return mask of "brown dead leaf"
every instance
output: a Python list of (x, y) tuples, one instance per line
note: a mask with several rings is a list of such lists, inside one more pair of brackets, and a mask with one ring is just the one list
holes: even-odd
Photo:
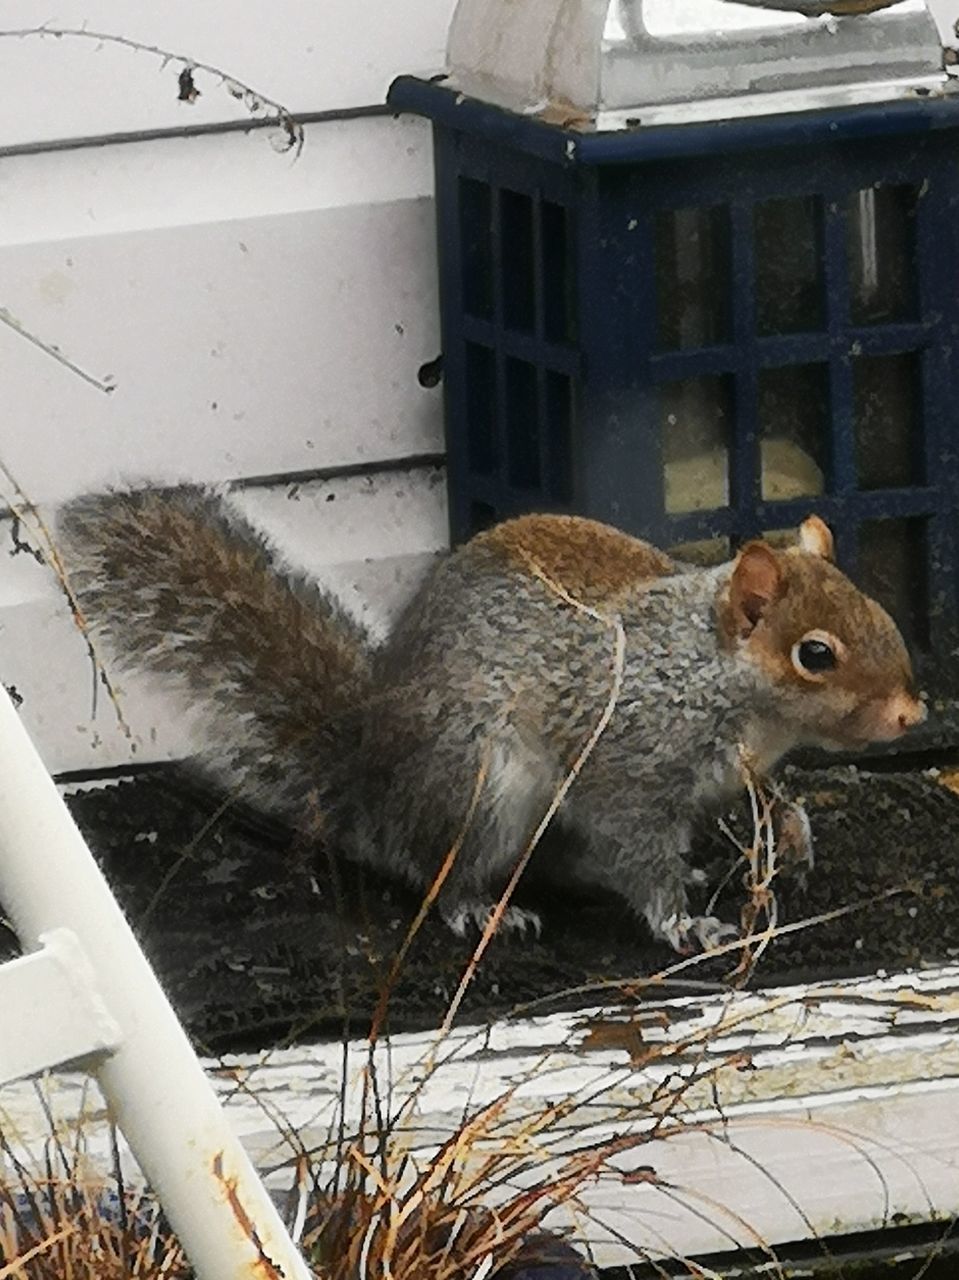
[(562, 102), (549, 102), (536, 114), (536, 118), (545, 123), (557, 126), (561, 128), (584, 130), (592, 126), (594, 122), (593, 117), (589, 114), (571, 104)]
[(651, 1025), (666, 1026), (668, 1022), (664, 1015), (646, 1015), (625, 1020), (607, 1019), (587, 1023), (587, 1031), (581, 1045), (583, 1049), (604, 1051), (619, 1050), (627, 1052), (632, 1066), (642, 1066), (655, 1051), (654, 1047), (646, 1044), (642, 1029)]
[(942, 770), (939, 774), (937, 780), (939, 784), (956, 794), (959, 794), (959, 768), (954, 769)]

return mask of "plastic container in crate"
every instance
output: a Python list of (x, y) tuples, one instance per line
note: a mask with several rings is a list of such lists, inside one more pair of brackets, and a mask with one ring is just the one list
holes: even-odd
[[(390, 104), (431, 118), (434, 130), (451, 527), (455, 541), (498, 519), (530, 510), (574, 512), (605, 520), (694, 560), (722, 560), (745, 538), (789, 530), (815, 510), (834, 528), (841, 564), (897, 616), (935, 693), (949, 693), (956, 680), (959, 471), (959, 97), (943, 71), (940, 38), (923, 4), (913, 1), (837, 22), (750, 10), (739, 30), (652, 34), (653, 0), (583, 5), (579, 27), (559, 0), (527, 0), (539, 13), (538, 38), (525, 8), (504, 0), (461, 0), (450, 36), (450, 74), (432, 79), (403, 77), (391, 87)], [(717, 0), (669, 0), (689, 28), (696, 11), (742, 10)], [(670, 66), (679, 97), (670, 101)]]

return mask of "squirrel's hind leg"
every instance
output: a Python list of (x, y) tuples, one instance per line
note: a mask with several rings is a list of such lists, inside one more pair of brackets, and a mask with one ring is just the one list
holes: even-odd
[[(554, 771), (530, 745), (508, 730), (489, 749), (480, 744), (445, 741), (431, 744), (423, 752), (414, 752), (393, 771), (387, 793), (381, 802), (388, 862), (428, 891), (443, 874), (437, 908), (448, 927), (461, 937), (471, 928), (485, 929), (503, 887), (523, 855), (540, 818), (546, 813), (555, 785)], [(534, 912), (509, 904), (500, 920), (499, 929), (540, 936), (541, 920)]]
[[(482, 932), (490, 921), (500, 888), (518, 865), (540, 820), (546, 814), (556, 783), (555, 771), (535, 746), (509, 731), (493, 748), (488, 757), (485, 782), (479, 796), (471, 830), (467, 834), (455, 866), (439, 900), (444, 919), (455, 934), (463, 935), (471, 922)], [(541, 936), (542, 922), (536, 913), (509, 903), (499, 922), (500, 931)]]

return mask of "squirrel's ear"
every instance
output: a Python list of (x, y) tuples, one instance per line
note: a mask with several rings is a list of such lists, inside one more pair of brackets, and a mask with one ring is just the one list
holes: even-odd
[(815, 515), (810, 515), (801, 525), (799, 529), (799, 546), (802, 551), (812, 554), (831, 562), (835, 560), (835, 546), (832, 532), (822, 519)]
[(775, 554), (766, 543), (755, 541), (746, 544), (738, 555), (730, 582), (729, 601), (732, 623), (739, 636), (744, 637), (750, 634), (771, 604), (782, 595), (784, 586), (782, 568)]

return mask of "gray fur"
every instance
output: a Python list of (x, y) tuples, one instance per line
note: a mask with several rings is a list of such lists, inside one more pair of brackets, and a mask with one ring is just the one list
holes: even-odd
[[(614, 646), (609, 628), (575, 610), (533, 577), (522, 581), (484, 547), (453, 554), (438, 565), (379, 650), (328, 593), (280, 566), (267, 541), (208, 491), (144, 491), (82, 498), (68, 505), (59, 524), (65, 560), (86, 616), (124, 665), (154, 671), (207, 712), (210, 739), (198, 766), (269, 811), (302, 821), (319, 809), (326, 837), (350, 854), (428, 886), (459, 835), (464, 841), (440, 902), (447, 920), (459, 921), (498, 891), (600, 716), (610, 694)], [(686, 933), (686, 841), (691, 808), (737, 785), (737, 745), (764, 711), (764, 693), (750, 667), (719, 648), (713, 605), (729, 566), (653, 582), (621, 603), (627, 641), (622, 690), (615, 713), (568, 797), (561, 819), (586, 836), (588, 855), (576, 872), (622, 894), (661, 936), (680, 941)], [(487, 771), (472, 824), (462, 832), (478, 775)]]
[(369, 691), (371, 645), (365, 633), (330, 595), (302, 574), (287, 571), (268, 541), (233, 509), (210, 491), (183, 488), (95, 494), (73, 500), (58, 514), (57, 537), (71, 583), (91, 629), (122, 668), (153, 673), (188, 706), (200, 708), (205, 722), (205, 744), (194, 764), (217, 783), (270, 813), (308, 823), (317, 811), (327, 823), (337, 811), (351, 772), (348, 763), (361, 732), (360, 713)]
[[(486, 766), (490, 774), (443, 898), (447, 912), (461, 899), (482, 899), (508, 875), (607, 703), (614, 671), (611, 629), (564, 603), (535, 579), (522, 593), (494, 557), (472, 551), (446, 559), (410, 606), (376, 661), (374, 681), (386, 704), (366, 742), (366, 757), (385, 784), (367, 807), (377, 824), (370, 846), (395, 869), (428, 881), (442, 855), (460, 833), (479, 771)], [(713, 604), (725, 569), (693, 573), (648, 586), (627, 602), (622, 617), (627, 639), (622, 688), (615, 713), (569, 794), (562, 818), (586, 837), (589, 855), (577, 872), (622, 894), (657, 932), (686, 909), (686, 847), (690, 811), (699, 796), (713, 797), (737, 784), (737, 747), (763, 700), (752, 670), (718, 649)]]

